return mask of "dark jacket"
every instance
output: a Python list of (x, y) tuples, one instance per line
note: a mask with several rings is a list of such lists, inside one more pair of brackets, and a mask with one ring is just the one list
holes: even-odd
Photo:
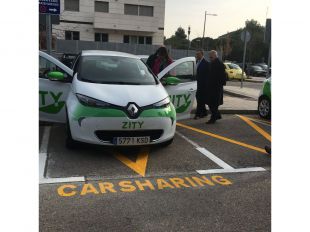
[(199, 64), (197, 68), (196, 76), (197, 82), (197, 88), (196, 97), (200, 100), (205, 102), (206, 100), (207, 76), (208, 76), (209, 68), (209, 62), (208, 62), (203, 58)]
[(225, 67), (223, 63), (218, 59), (217, 59), (210, 63), (209, 75), (207, 76), (206, 87), (206, 104), (213, 106), (218, 106), (223, 104), (223, 86), (226, 85), (226, 76)]
[(154, 54), (150, 55), (147, 60), (146, 63), (149, 67), (151, 70), (157, 57), (157, 53)]

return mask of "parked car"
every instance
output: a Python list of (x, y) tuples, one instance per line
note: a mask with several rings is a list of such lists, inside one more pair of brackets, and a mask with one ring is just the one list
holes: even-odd
[(260, 67), (267, 72), (268, 68), (268, 65), (264, 63), (258, 63), (256, 64), (255, 65), (255, 66), (259, 66)]
[(40, 121), (67, 123), (67, 147), (74, 147), (77, 141), (95, 144), (115, 146), (125, 145), (170, 144), (174, 138), (176, 119), (183, 119), (190, 118), (190, 113), (194, 104), (196, 91), (195, 68), (195, 57), (188, 57), (177, 60), (171, 64), (156, 76), (151, 73), (143, 62), (136, 56), (130, 54), (110, 51), (84, 51), (77, 57), (72, 70), (50, 55), (40, 51), (39, 56), (39, 78), (39, 103)]
[[(225, 70), (228, 76), (229, 80), (236, 79), (237, 79), (241, 80), (242, 74), (242, 70), (237, 64), (225, 62), (224, 64), (225, 66)], [(245, 73), (243, 73), (243, 79), (246, 79), (247, 77)]]
[(260, 92), (258, 102), (258, 112), (260, 116), (260, 117), (268, 119), (272, 118), (271, 117), (271, 78), (269, 78), (264, 81), (263, 86)]
[(68, 67), (71, 68), (77, 56), (77, 54), (67, 53), (65, 53), (61, 56), (60, 61)]
[(248, 66), (246, 70), (246, 74), (249, 76), (262, 77), (266, 76), (267, 72), (262, 68), (260, 66), (254, 65), (250, 65), (252, 66)]

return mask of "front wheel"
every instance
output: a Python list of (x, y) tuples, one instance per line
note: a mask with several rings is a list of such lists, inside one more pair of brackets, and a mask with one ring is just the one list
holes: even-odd
[(266, 119), (270, 119), (271, 117), (271, 103), (269, 99), (267, 97), (263, 96), (259, 99), (258, 106), (258, 112), (260, 116), (261, 117)]

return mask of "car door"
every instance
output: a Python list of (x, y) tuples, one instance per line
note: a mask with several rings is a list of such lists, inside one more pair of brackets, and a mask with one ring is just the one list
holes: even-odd
[[(65, 123), (66, 121), (66, 117), (65, 102), (71, 87), (72, 77), (72, 70), (63, 64), (55, 58), (45, 53), (40, 51), (39, 54), (39, 117), (40, 121), (45, 121)], [(58, 71), (64, 73), (64, 81), (53, 81), (48, 78), (48, 73), (52, 71)]]
[(175, 61), (163, 70), (158, 74), (158, 78), (161, 80), (167, 77), (171, 76), (176, 77), (180, 79), (180, 83), (175, 85), (164, 85), (168, 93), (172, 103), (174, 104), (177, 114), (177, 120), (190, 118), (190, 114), (193, 108), (196, 99), (195, 97), (197, 89), (197, 84), (195, 76), (196, 76), (196, 65), (194, 57), (186, 57)]

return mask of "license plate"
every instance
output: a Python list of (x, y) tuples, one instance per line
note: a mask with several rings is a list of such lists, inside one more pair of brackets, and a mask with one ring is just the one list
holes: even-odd
[(118, 145), (124, 145), (122, 146), (131, 145), (136, 145), (149, 144), (150, 142), (150, 137), (115, 137), (113, 140), (113, 144)]

